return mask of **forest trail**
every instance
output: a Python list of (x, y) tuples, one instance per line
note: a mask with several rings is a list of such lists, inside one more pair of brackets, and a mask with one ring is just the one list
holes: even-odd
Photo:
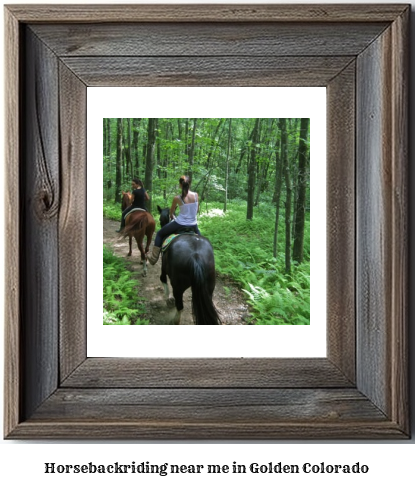
[[(161, 258), (155, 266), (148, 265), (147, 277), (142, 276), (142, 267), (140, 263), (140, 254), (135, 241), (133, 241), (132, 257), (127, 257), (129, 246), (129, 238), (121, 238), (115, 231), (120, 227), (118, 222), (104, 218), (103, 227), (103, 242), (111, 247), (116, 255), (123, 258), (130, 264), (132, 271), (137, 272), (137, 278), (140, 283), (137, 294), (145, 300), (147, 313), (144, 318), (154, 325), (170, 324), (176, 310), (174, 306), (167, 306), (164, 296), (162, 285), (160, 281), (161, 265)], [(249, 313), (244, 294), (235, 284), (217, 275), (213, 301), (220, 314), (222, 324), (231, 325), (240, 325), (249, 322)], [(184, 308), (181, 319), (182, 325), (194, 325), (191, 309), (191, 290), (187, 289), (184, 295)]]

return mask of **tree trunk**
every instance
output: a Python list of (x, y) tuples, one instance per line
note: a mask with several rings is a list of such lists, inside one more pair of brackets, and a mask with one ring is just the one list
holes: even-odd
[(111, 171), (111, 120), (109, 117), (107, 120), (107, 153), (108, 161), (107, 159), (108, 170)]
[(228, 138), (227, 151), (226, 162), (225, 183), (225, 193), (224, 212), (228, 211), (227, 210), (228, 189), (229, 165), (229, 158), (231, 142), (231, 132), (232, 118), (230, 118), (229, 121), (229, 129)]
[(105, 158), (107, 155), (107, 140), (108, 136), (107, 127), (107, 120), (105, 117), (103, 120), (103, 160), (105, 160)]
[(197, 123), (198, 119), (196, 117), (194, 120), (192, 135), (192, 139), (188, 154), (188, 166), (189, 164), (188, 175), (190, 179), (191, 180), (192, 180), (193, 166), (194, 160), (195, 142), (195, 138)]
[(132, 154), (131, 133), (131, 120), (129, 117), (127, 120), (127, 134), (128, 154), (129, 173), (131, 180), (134, 176), (133, 165), (132, 158)]
[(134, 149), (134, 157), (135, 155), (134, 162), (134, 169), (135, 177), (139, 177), (140, 172), (139, 169), (139, 131), (141, 118), (134, 118), (133, 121), (133, 140), (132, 145)]
[(182, 130), (181, 119), (179, 118), (177, 119), (178, 131), (178, 137), (179, 141), (182, 141)]
[[(262, 190), (263, 180), (264, 164), (261, 157), (261, 152), (262, 148), (260, 146), (256, 151), (256, 163), (257, 161), (256, 173), (257, 177), (256, 186), (257, 191), (254, 200), (254, 207), (257, 207), (259, 204), (260, 195)], [(262, 130), (263, 121), (261, 121), (258, 134), (258, 142), (263, 141), (263, 137), (261, 136)]]
[(306, 142), (308, 138), (309, 123), (309, 119), (303, 118), (301, 119), (298, 161), (299, 162), (298, 171), (298, 181), (297, 185), (298, 189), (298, 193), (296, 209), (296, 214), (293, 238), (294, 238), (293, 253), (293, 260), (298, 263), (303, 262), (304, 238), (305, 214), (307, 183), (307, 162), (308, 158), (307, 151), (307, 146)]
[(122, 145), (123, 133), (122, 135), (123, 122), (121, 118), (117, 118), (117, 137), (116, 142), (117, 140), (116, 164), (116, 174), (115, 203), (121, 203), (121, 184), (122, 162)]
[[(147, 144), (146, 160), (145, 179), (145, 187), (148, 192), (151, 193), (152, 189), (153, 172), (155, 159), (155, 150), (157, 119), (153, 118), (148, 118)], [(152, 207), (152, 198), (147, 204), (147, 208), (151, 213)]]
[(131, 168), (132, 170), (131, 156), (129, 142), (129, 120), (131, 119), (126, 119), (128, 124), (124, 124), (124, 118), (123, 120), (123, 145), (124, 163), (123, 182), (125, 183), (127, 179), (132, 179), (132, 175)]
[(298, 161), (298, 151), (299, 135), (301, 119), (290, 119), (290, 123), (289, 134), (293, 134), (294, 142), (289, 146), (294, 148), (290, 157), (289, 155), (289, 161), (294, 162), (290, 166), (291, 175), (292, 183), (292, 215), (291, 219), (292, 227), (292, 238), (294, 235), (295, 224), (297, 208), (298, 192), (298, 165), (294, 164)]
[(185, 120), (185, 154), (188, 159), (189, 149), (188, 141), (189, 127), (189, 120), (187, 117)]
[(253, 216), (254, 198), (255, 183), (256, 171), (256, 156), (257, 150), (256, 146), (258, 142), (260, 119), (256, 118), (255, 125), (251, 137), (251, 156), (250, 161), (248, 167), (248, 183), (247, 206), (247, 220), (252, 220)]
[(167, 132), (166, 126), (167, 125), (162, 123), (162, 121), (160, 121), (158, 125), (159, 133), (160, 137), (156, 138), (156, 146), (157, 176), (160, 181), (162, 176), (161, 170), (162, 168), (161, 160), (162, 162), (162, 155), (161, 142), (160, 140), (162, 136), (165, 139), (167, 139), (167, 135), (165, 131)]
[(280, 119), (281, 141), (281, 154), (282, 164), (285, 180), (286, 191), (285, 214), (285, 270), (288, 275), (291, 271), (291, 208), (292, 194), (291, 179), (288, 162), (288, 149), (287, 138), (286, 119)]
[(274, 198), (276, 205), (276, 214), (274, 235), (273, 252), (274, 259), (278, 254), (278, 233), (279, 223), (280, 205), (280, 201), (282, 182), (282, 167), (280, 151), (280, 139), (276, 144), (276, 173), (275, 177)]

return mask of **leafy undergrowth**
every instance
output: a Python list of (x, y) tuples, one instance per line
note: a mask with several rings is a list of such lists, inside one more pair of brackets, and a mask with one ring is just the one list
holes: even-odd
[(301, 325), (310, 323), (310, 274), (309, 251), (309, 221), (305, 233), (305, 262), (297, 266), (293, 264), (291, 275), (285, 274), (284, 233), (284, 224), (280, 225), (279, 240), (279, 251), (276, 258), (273, 257), (274, 209), (264, 205), (260, 208), (256, 208), (253, 221), (246, 220), (246, 203), (231, 202), (226, 213), (221, 212), (221, 204), (209, 204), (208, 210), (203, 211), (199, 219), (199, 226), (203, 235), (209, 238), (215, 250), (215, 265), (218, 272), (229, 277), (240, 285), (246, 295), (251, 308), (251, 322), (257, 324), (282, 324)]
[(133, 324), (140, 325), (146, 325), (150, 322), (141, 319), (140, 317), (145, 313), (145, 308), (143, 303), (138, 296), (138, 282), (134, 274), (126, 268), (125, 261), (121, 258), (114, 255), (111, 249), (104, 245), (103, 254), (103, 323), (125, 325)]
[(113, 220), (121, 221), (121, 206), (120, 204), (116, 204), (112, 202), (106, 201), (104, 199), (103, 206), (103, 216), (106, 218)]

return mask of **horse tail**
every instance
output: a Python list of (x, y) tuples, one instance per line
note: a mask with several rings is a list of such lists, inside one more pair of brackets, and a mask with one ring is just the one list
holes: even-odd
[(133, 222), (125, 226), (125, 228), (121, 231), (121, 235), (127, 236), (131, 233), (134, 233), (140, 231), (143, 227), (147, 225), (148, 219), (147, 215), (143, 215), (142, 218), (134, 219), (135, 215), (131, 220)]
[(221, 324), (219, 315), (213, 303), (212, 296), (209, 290), (207, 281), (208, 281), (205, 264), (198, 253), (193, 253), (190, 266), (192, 297), (192, 311), (195, 322), (198, 325), (217, 325)]

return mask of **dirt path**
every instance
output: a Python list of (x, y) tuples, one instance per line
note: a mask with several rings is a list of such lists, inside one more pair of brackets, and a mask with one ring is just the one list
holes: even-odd
[[(103, 231), (104, 243), (112, 247), (116, 255), (125, 258), (131, 265), (132, 270), (136, 272), (141, 285), (138, 290), (139, 296), (145, 298), (147, 313), (145, 318), (152, 324), (158, 325), (169, 324), (175, 312), (175, 306), (167, 306), (160, 280), (161, 264), (161, 258), (155, 266), (148, 265), (147, 277), (143, 277), (139, 251), (134, 241), (133, 246), (132, 256), (127, 258), (128, 248), (128, 239), (120, 238), (116, 231), (120, 223), (104, 218)], [(248, 307), (245, 300), (245, 295), (232, 283), (222, 278), (217, 276), (214, 297), (214, 303), (219, 312), (223, 324), (234, 325), (245, 324), (249, 319)], [(190, 325), (194, 324), (191, 312), (191, 290), (187, 289), (184, 295), (184, 308), (181, 319), (182, 325)]]

